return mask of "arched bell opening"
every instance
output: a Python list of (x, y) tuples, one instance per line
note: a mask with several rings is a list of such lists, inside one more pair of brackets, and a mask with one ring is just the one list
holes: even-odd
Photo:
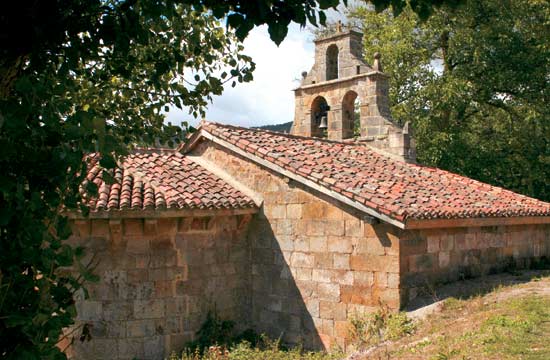
[(358, 136), (359, 129), (360, 109), (360, 103), (358, 95), (354, 90), (349, 90), (345, 95), (342, 101), (342, 139)]
[(327, 138), (328, 116), (328, 112), (330, 108), (325, 98), (321, 96), (317, 96), (313, 101), (311, 107), (311, 136), (318, 137)]
[(326, 81), (336, 79), (338, 78), (339, 64), (338, 58), (339, 56), (339, 51), (337, 45), (333, 44), (327, 48), (326, 55), (326, 64), (325, 62), (326, 70)]

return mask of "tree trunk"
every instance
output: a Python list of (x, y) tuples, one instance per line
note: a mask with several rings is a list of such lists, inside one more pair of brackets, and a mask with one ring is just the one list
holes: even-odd
[[(451, 70), (449, 64), (448, 52), (449, 42), (449, 34), (448, 30), (443, 30), (440, 37), (440, 46), (442, 55), (443, 67), (443, 77), (450, 74), (449, 73)], [(448, 107), (442, 111), (442, 115), (441, 120), (442, 129), (445, 130), (450, 126), (451, 111)]]
[(23, 64), (23, 58), (24, 57), (20, 56), (14, 59), (7, 59), (0, 61), (0, 100), (4, 100), (7, 99), (16, 80), (17, 79)]

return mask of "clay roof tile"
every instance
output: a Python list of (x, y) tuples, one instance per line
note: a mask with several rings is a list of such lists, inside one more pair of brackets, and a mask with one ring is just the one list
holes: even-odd
[(261, 130), (248, 129), (227, 125), (204, 122), (201, 128), (215, 137), (231, 144), (255, 157), (263, 159), (289, 172), (318, 184), (399, 221), (410, 219), (450, 219), (496, 217), (550, 216), (550, 204), (539, 200), (522, 195), (443, 170), (421, 165), (402, 162), (376, 152), (363, 143), (353, 142), (344, 143), (314, 138), (309, 138)]
[(199, 165), (176, 151), (153, 149), (140, 149), (122, 159), (119, 167), (114, 170), (115, 184), (109, 185), (103, 179), (102, 169), (98, 163), (96, 154), (90, 156), (89, 168), (87, 176), (82, 188), (84, 193), (86, 181), (92, 181), (97, 184), (99, 189), (97, 197), (84, 196), (85, 200), (91, 211), (139, 210), (150, 209), (160, 210), (169, 209), (198, 209), (247, 208), (256, 207), (255, 203), (248, 197)]

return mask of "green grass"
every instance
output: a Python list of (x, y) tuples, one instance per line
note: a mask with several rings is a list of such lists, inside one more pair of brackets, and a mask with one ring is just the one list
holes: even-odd
[(397, 339), (371, 352), (369, 358), (445, 360), (453, 359), (462, 360), (509, 360), (514, 359), (537, 360), (550, 360), (550, 276), (549, 271), (542, 271), (535, 276), (530, 272), (521, 274), (522, 283), (510, 286), (498, 286), (487, 292), (482, 292), (464, 299), (448, 298), (442, 304), (440, 310), (415, 323), (415, 328), (412, 334)]
[(484, 346), (484, 352), (488, 355), (499, 355), (504, 359), (508, 358), (513, 359), (521, 358), (526, 359), (550, 359), (550, 299), (532, 296), (529, 297), (511, 300), (497, 306), (497, 314), (490, 316), (481, 326), (479, 332), (481, 342)]
[[(479, 304), (473, 304), (465, 300), (449, 299), (444, 304), (444, 312), (451, 313), (432, 319), (427, 320), (425, 324), (419, 324), (420, 330), (427, 339), (409, 347), (404, 347), (393, 353), (393, 358), (404, 358), (411, 357), (415, 354), (427, 359), (439, 360), (456, 359), (516, 359), (545, 360), (550, 359), (550, 298), (528, 295), (498, 303), (483, 304), (482, 299), (475, 299)], [(456, 322), (460, 317), (464, 317), (463, 321)]]

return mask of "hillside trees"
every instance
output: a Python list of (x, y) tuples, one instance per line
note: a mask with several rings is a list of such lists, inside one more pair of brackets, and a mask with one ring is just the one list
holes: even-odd
[(550, 200), (550, 106), (550, 6), (546, 0), (468, 0), (459, 8), (439, 7), (427, 21), (422, 21), (409, 6), (397, 17), (389, 11), (377, 13), (365, 7), (354, 10), (351, 17), (360, 20), (364, 27), (365, 56), (370, 59), (375, 51), (381, 52), (385, 72), (390, 75), (390, 91), (392, 114), (401, 123), (411, 120), (415, 132), (419, 162), (439, 167), (545, 200)]

